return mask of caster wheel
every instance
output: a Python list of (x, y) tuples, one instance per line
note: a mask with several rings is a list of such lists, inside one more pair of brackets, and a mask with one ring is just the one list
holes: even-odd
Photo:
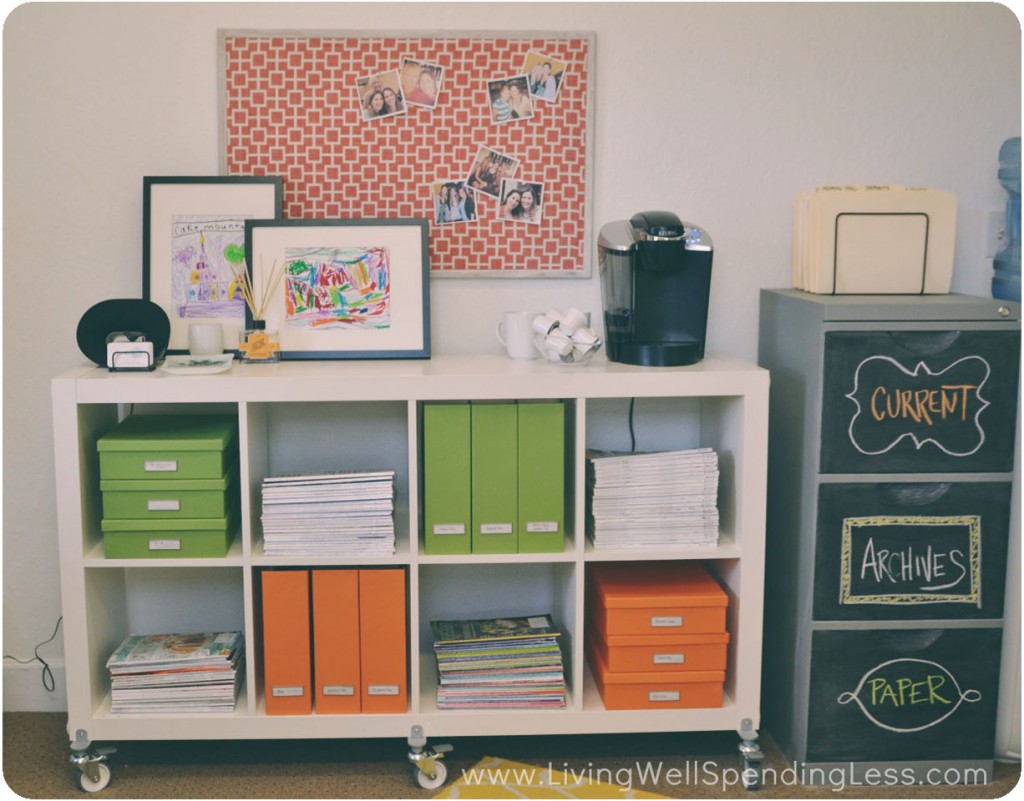
[(80, 772), (78, 778), (78, 782), (80, 789), (86, 792), (93, 793), (98, 792), (106, 788), (111, 783), (112, 773), (110, 768), (107, 764), (101, 763), (97, 765), (99, 777), (96, 781), (90, 779), (85, 773)]
[(424, 790), (435, 790), (440, 788), (446, 783), (447, 777), (447, 769), (445, 764), (438, 760), (435, 764), (435, 776), (432, 780), (428, 775), (417, 768), (413, 768), (413, 781)]

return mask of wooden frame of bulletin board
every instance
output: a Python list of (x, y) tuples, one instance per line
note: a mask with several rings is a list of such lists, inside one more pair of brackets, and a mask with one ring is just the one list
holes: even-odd
[(590, 277), (592, 265), (593, 86), (594, 33), (441, 32), (437, 33), (220, 31), (221, 103), (221, 174), (281, 176), (284, 186), (283, 217), (293, 219), (378, 218), (428, 218), (431, 275), (441, 277)]

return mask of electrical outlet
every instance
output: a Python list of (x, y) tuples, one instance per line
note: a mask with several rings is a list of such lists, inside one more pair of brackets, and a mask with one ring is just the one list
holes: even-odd
[(1005, 211), (1003, 210), (992, 210), (988, 214), (985, 243), (985, 258), (992, 259), (1005, 246), (1007, 237)]

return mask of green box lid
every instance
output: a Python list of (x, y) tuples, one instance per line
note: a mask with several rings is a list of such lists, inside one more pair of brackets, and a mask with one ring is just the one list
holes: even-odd
[(148, 518), (143, 520), (133, 519), (110, 519), (104, 518), (101, 522), (101, 531), (106, 532), (170, 531), (226, 531), (235, 525), (235, 514), (233, 511), (222, 518), (192, 518), (188, 519), (174, 518)]
[(132, 415), (97, 441), (97, 450), (102, 451), (133, 451), (156, 450), (195, 451), (224, 450), (236, 437), (238, 428), (237, 417), (230, 415)]
[(238, 480), (237, 465), (220, 479), (165, 479), (159, 482), (159, 486), (155, 487), (153, 481), (148, 479), (104, 479), (100, 481), (100, 489), (104, 492), (159, 492), (164, 493), (184, 491), (213, 491), (222, 492), (234, 486)]

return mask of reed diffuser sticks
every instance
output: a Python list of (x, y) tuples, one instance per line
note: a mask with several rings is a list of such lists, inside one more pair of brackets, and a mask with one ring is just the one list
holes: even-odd
[(260, 282), (260, 293), (258, 301), (255, 294), (252, 279), (244, 264), (231, 264), (237, 285), (249, 310), (253, 320), (264, 320), (271, 299), (276, 292), (284, 275), (285, 269), (284, 263), (278, 268), (276, 259), (269, 272), (265, 270), (261, 259)]

